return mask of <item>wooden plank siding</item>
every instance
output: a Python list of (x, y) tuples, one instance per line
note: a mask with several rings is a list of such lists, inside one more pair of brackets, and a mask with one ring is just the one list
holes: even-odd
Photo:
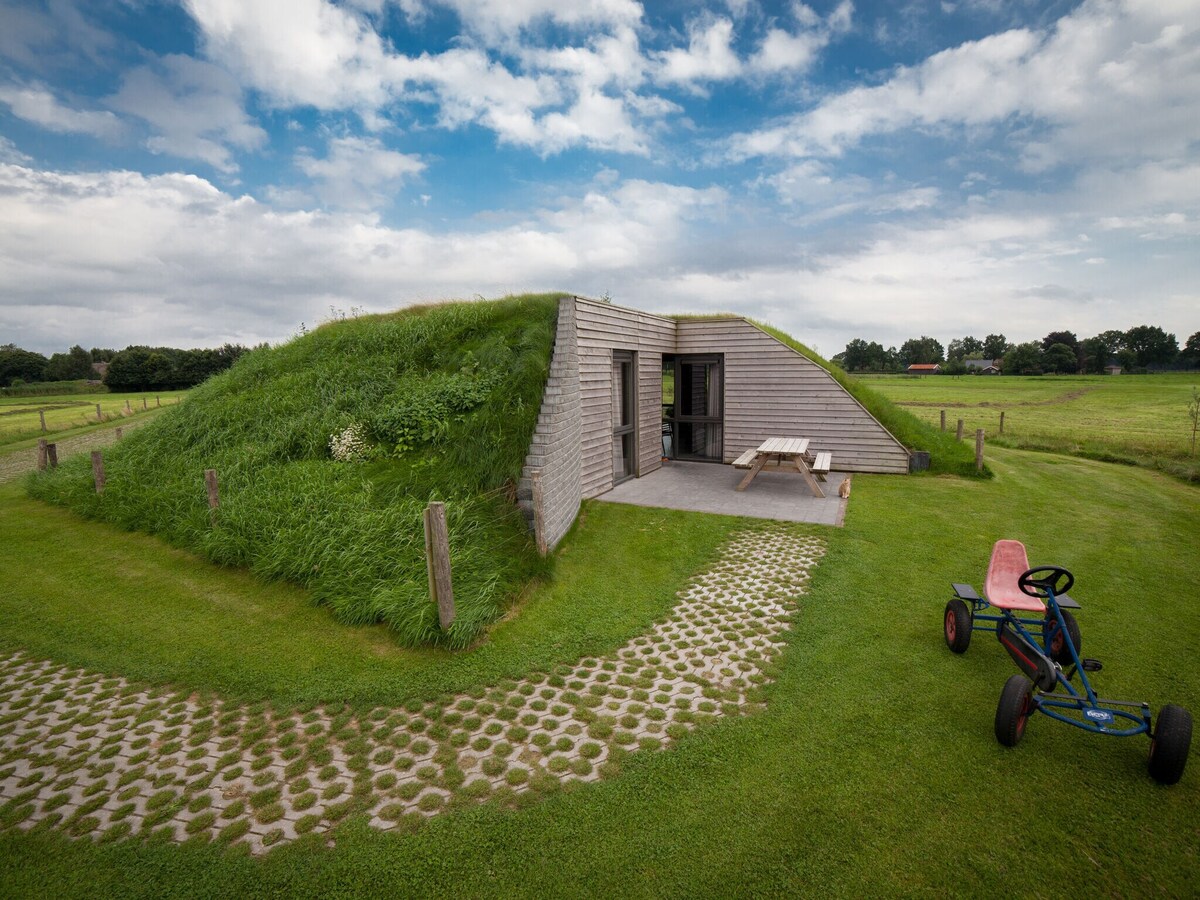
[(663, 352), (673, 352), (675, 336), (674, 320), (576, 297), (578, 353), (581, 391), (581, 488), (584, 499), (607, 492), (613, 485), (612, 350), (635, 351), (635, 373), (637, 381), (637, 429), (636, 476), (645, 475), (661, 466), (661, 361)]
[(831, 451), (835, 470), (902, 474), (908, 471), (908, 451), (824, 369), (744, 319), (679, 320), (676, 353), (720, 353), (724, 355), (725, 409), (724, 458), (729, 463), (747, 448), (756, 447), (769, 437), (808, 437), (813, 451)]

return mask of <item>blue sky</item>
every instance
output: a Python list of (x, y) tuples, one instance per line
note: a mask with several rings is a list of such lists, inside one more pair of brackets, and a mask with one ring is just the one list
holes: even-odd
[(1000, 331), (1017, 341), (1068, 328), (1083, 336), (1144, 323), (1162, 326), (1182, 340), (1200, 328), (1200, 3), (1166, 0), (851, 2), (476, 0), (0, 0), (0, 340), (42, 351), (145, 343), (188, 346), (279, 341), (339, 310), (387, 311), (418, 301), (561, 289), (658, 312), (728, 311), (767, 319), (831, 356), (856, 336), (896, 345), (920, 333), (948, 339)]

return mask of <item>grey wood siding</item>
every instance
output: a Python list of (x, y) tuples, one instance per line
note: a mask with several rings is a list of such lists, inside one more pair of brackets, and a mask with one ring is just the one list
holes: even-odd
[(576, 307), (573, 297), (560, 300), (551, 364), (538, 420), (518, 487), (518, 499), (532, 531), (534, 519), (531, 476), (534, 469), (542, 472), (543, 514), (547, 542), (553, 548), (569, 530), (577, 515), (581, 501), (580, 478), (580, 387), (576, 325)]
[(612, 400), (612, 350), (628, 350), (636, 352), (637, 397), (637, 476), (641, 476), (661, 467), (661, 359), (663, 352), (673, 352), (675, 336), (675, 320), (576, 297), (581, 416), (581, 491), (584, 498), (597, 496), (612, 488), (613, 419)]
[(744, 319), (715, 319), (711, 320), (680, 320), (678, 326), (676, 349), (680, 353), (720, 353), (724, 354), (725, 405), (724, 459), (727, 463), (769, 437), (808, 437), (814, 450), (832, 451), (835, 470), (890, 473), (908, 472), (908, 452), (828, 372)]

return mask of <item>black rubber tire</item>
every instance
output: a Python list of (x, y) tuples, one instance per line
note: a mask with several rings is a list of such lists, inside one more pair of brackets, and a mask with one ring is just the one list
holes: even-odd
[[(1062, 637), (1061, 633), (1057, 633), (1054, 640), (1046, 648), (1052, 660), (1064, 666), (1074, 663), (1068, 648)], [(1082, 637), (1080, 627), (1070, 610), (1061, 610), (1066, 627), (1067, 633), (1075, 647), (1076, 652), (1082, 660)], [(1054, 623), (1054, 619), (1048, 617), (1044, 625), (1044, 633), (1048, 634), (1051, 627)]]
[(957, 654), (964, 653), (970, 645), (972, 630), (972, 615), (965, 602), (958, 598), (954, 598), (947, 602), (944, 614), (944, 635), (947, 645), (951, 651)]
[(1188, 756), (1192, 733), (1192, 717), (1186, 709), (1177, 705), (1165, 705), (1159, 713), (1153, 735), (1148, 762), (1148, 772), (1154, 780), (1165, 785), (1176, 784), (1182, 776)]
[(1023, 675), (1017, 674), (1010, 677), (1005, 684), (998, 705), (995, 720), (995, 732), (997, 740), (1006, 747), (1014, 747), (1019, 743), (1023, 736), (1028, 719), (1033, 710), (1033, 682)]

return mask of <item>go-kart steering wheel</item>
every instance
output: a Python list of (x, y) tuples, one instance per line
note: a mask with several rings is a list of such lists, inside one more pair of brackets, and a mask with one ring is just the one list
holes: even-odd
[(1019, 576), (1018, 585), (1021, 591), (1029, 596), (1047, 599), (1052, 591), (1056, 597), (1066, 593), (1074, 584), (1073, 574), (1067, 569), (1056, 566), (1043, 566), (1029, 569)]

